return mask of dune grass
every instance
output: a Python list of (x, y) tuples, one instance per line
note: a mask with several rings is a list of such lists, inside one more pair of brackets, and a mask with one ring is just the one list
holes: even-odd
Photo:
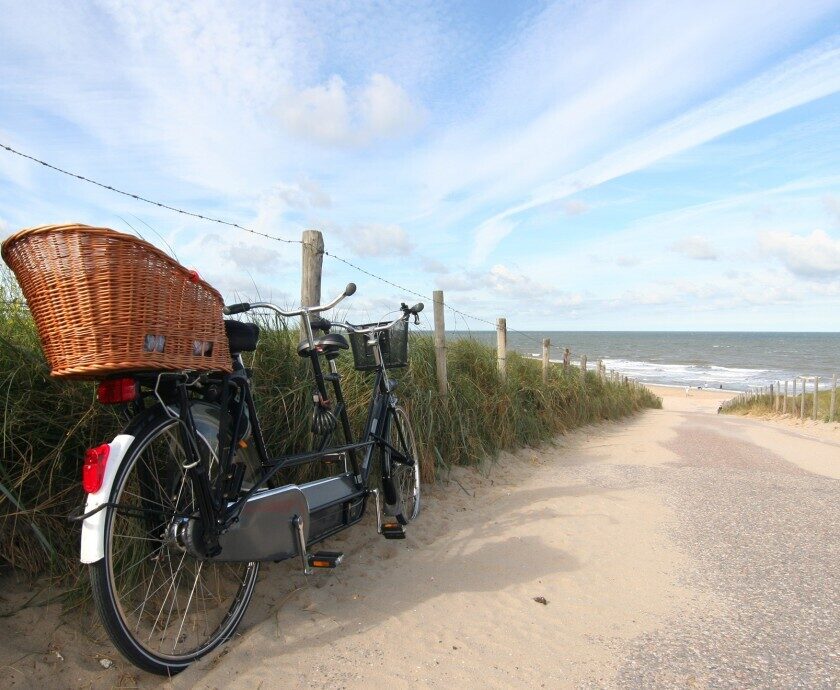
[[(121, 409), (96, 404), (94, 383), (64, 382), (50, 378), (29, 311), (21, 305), (16, 284), (7, 278), (0, 282), (0, 404), (3, 408), (0, 465), (0, 563), (32, 575), (54, 575), (70, 586), (82, 574), (78, 561), (79, 530), (65, 520), (85, 499), (78, 479), (84, 449), (111, 439), (125, 422)], [(428, 482), (455, 465), (473, 465), (496, 456), (501, 450), (537, 444), (567, 430), (598, 420), (616, 419), (645, 407), (660, 407), (660, 400), (645, 389), (602, 382), (590, 371), (584, 383), (577, 368), (564, 375), (561, 367), (552, 367), (547, 383), (542, 382), (540, 363), (510, 352), (507, 361), (508, 374), (504, 382), (496, 371), (496, 350), (469, 339), (449, 342), (448, 363), (451, 393), (443, 399), (437, 392), (433, 340), (422, 333), (411, 338), (409, 367), (392, 371), (399, 384), (397, 391), (412, 420), (420, 452), (423, 479)], [(264, 321), (259, 348), (249, 363), (254, 369), (255, 395), (270, 451), (274, 456), (309, 447), (312, 383), (306, 361), (297, 356), (298, 333), (279, 321)], [(370, 396), (370, 375), (353, 370), (352, 356), (345, 352), (338, 362), (355, 434), (362, 428)]]

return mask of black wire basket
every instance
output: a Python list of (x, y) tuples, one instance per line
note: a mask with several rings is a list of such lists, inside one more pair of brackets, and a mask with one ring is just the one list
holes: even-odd
[[(408, 365), (408, 320), (400, 320), (390, 328), (375, 334), (379, 339), (382, 358), (385, 367), (389, 369), (404, 367)], [(372, 334), (356, 333), (350, 332), (349, 337), (354, 359), (355, 369), (361, 371), (371, 371), (377, 369), (373, 347), (367, 344)], [(380, 324), (369, 324), (358, 327), (363, 329), (378, 325), (385, 325), (387, 322)]]

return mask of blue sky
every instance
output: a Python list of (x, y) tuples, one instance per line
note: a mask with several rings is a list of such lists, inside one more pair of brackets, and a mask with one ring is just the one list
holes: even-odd
[[(835, 2), (439, 2), (161, 2), (25, 3), (0, 0), (0, 142), (111, 185), (194, 211), (219, 216), (266, 233), (295, 239), (309, 226), (323, 230), (328, 250), (422, 294), (441, 288), (452, 306), (492, 321), (503, 315), (516, 329), (840, 330), (840, 6)], [(65, 178), (0, 150), (0, 238), (21, 227), (68, 220), (137, 232), (198, 270), (230, 299), (272, 299), (291, 306), (299, 293), (299, 246), (281, 244), (232, 229), (180, 216)], [(353, 279), (360, 287), (349, 308), (357, 318), (376, 318), (410, 296), (325, 257), (325, 295)], [(487, 328), (449, 313), (448, 327)]]

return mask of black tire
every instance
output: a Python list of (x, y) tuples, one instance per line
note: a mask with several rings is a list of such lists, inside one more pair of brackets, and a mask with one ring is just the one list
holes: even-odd
[[(224, 642), (234, 633), (250, 601), (258, 575), (259, 563), (218, 563), (196, 559), (178, 545), (174, 536), (175, 512), (190, 516), (196, 511), (189, 482), (184, 479), (184, 458), (176, 421), (161, 413), (141, 428), (117, 471), (109, 502), (121, 504), (121, 509), (107, 508), (105, 520), (105, 557), (89, 567), (94, 601), (103, 624), (115, 646), (128, 660), (143, 670), (162, 675), (176, 674)], [(203, 456), (208, 463), (212, 480), (216, 448), (206, 440), (214, 437), (208, 433), (199, 436)], [(145, 509), (144, 513), (125, 511), (122, 506)]]
[(386, 511), (397, 519), (401, 524), (406, 525), (416, 518), (420, 510), (420, 477), (419, 458), (412, 428), (407, 414), (402, 407), (394, 407), (391, 411), (388, 443), (397, 451), (398, 455), (386, 449), (386, 479), (383, 480), (386, 499)]

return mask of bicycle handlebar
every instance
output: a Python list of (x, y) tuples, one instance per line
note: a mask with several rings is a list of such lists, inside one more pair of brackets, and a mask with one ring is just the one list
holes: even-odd
[(223, 314), (230, 315), (246, 312), (256, 308), (265, 308), (270, 309), (282, 316), (288, 318), (302, 315), (305, 313), (314, 314), (329, 310), (333, 308), (345, 298), (354, 294), (357, 286), (353, 283), (348, 283), (343, 293), (327, 304), (310, 307), (301, 307), (300, 309), (287, 312), (272, 304), (267, 302), (245, 303), (241, 303), (223, 307)]

